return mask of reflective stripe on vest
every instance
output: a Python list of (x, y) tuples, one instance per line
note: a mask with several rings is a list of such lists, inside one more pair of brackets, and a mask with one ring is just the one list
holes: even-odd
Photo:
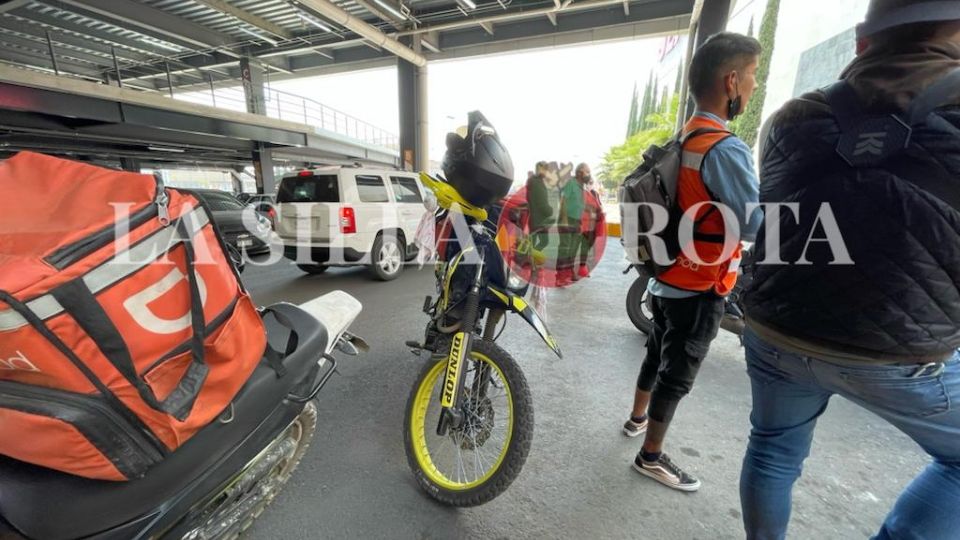
[[(699, 239), (694, 239), (691, 246), (685, 246), (685, 252), (689, 253), (694, 249), (698, 259), (709, 264), (700, 264), (681, 253), (672, 267), (659, 276), (658, 280), (677, 288), (691, 291), (704, 292), (712, 290), (722, 296), (729, 294), (736, 282), (741, 256), (739, 241), (731, 256), (721, 261), (723, 244), (703, 239), (707, 235), (723, 238), (725, 234), (723, 215), (718, 209), (711, 210), (712, 204), (704, 204), (693, 218), (702, 221), (695, 229)], [(701, 134), (686, 142), (681, 157), (681, 165), (678, 189), (678, 205), (683, 212), (697, 204), (714, 201), (703, 180), (701, 170), (705, 156), (716, 144), (730, 135), (726, 132)], [(723, 125), (706, 118), (695, 116), (685, 125), (684, 134), (700, 128), (726, 129)]]

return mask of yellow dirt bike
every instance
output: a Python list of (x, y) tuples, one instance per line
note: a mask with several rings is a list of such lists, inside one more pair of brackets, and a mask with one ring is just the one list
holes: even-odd
[(421, 179), (437, 196), (438, 249), (439, 261), (436, 266), (438, 298), (427, 297), (423, 310), (430, 316), (423, 343), (407, 342), (416, 354), (430, 354), (419, 374), (407, 402), (404, 432), (406, 455), (419, 484), (432, 498), (452, 506), (472, 506), (486, 503), (504, 492), (521, 471), (531, 445), (534, 419), (532, 401), (526, 378), (511, 355), (496, 344), (498, 328), (508, 312), (517, 313), (532, 326), (555, 354), (562, 357), (558, 344), (536, 312), (522, 299), (529, 285), (510, 273), (497, 243), (497, 225), (485, 209), (469, 205), (450, 184), (421, 173)]

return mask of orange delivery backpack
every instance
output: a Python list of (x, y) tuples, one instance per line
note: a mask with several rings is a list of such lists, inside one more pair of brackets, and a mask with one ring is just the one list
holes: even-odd
[(207, 208), (190, 192), (167, 188), (154, 176), (119, 171), (23, 151), (0, 163), (0, 200), (6, 201), (0, 216), (0, 455), (91, 479), (120, 481), (138, 478), (223, 412), (259, 363), (267, 343), (262, 318), (241, 284)]

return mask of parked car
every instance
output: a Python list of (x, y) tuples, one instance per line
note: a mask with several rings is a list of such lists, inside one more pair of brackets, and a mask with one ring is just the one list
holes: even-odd
[(241, 194), (236, 197), (242, 203), (248, 206), (252, 206), (258, 214), (262, 215), (268, 219), (272, 226), (275, 222), (276, 216), (276, 201), (274, 195), (264, 194)]
[(237, 200), (244, 204), (254, 204), (253, 199), (258, 198), (269, 197), (269, 195), (265, 195), (256, 193), (247, 193), (243, 192), (236, 195)]
[(225, 242), (241, 252), (245, 251), (249, 254), (259, 254), (269, 251), (269, 246), (265, 240), (269, 238), (271, 222), (265, 217), (256, 212), (256, 229), (252, 231), (247, 229), (243, 222), (243, 213), (249, 206), (241, 202), (229, 192), (214, 190), (198, 189), (191, 191), (204, 201), (211, 211), (213, 220), (220, 230)]
[[(425, 210), (423, 203), (424, 189), (415, 173), (392, 170), (352, 167), (327, 167), (308, 169), (285, 175), (280, 181), (277, 196), (277, 215), (275, 228), (284, 245), (285, 256), (297, 262), (300, 269), (311, 274), (323, 273), (330, 265), (368, 265), (375, 278), (385, 281), (394, 279), (402, 272), (404, 263), (416, 256), (414, 238), (418, 224)], [(300, 248), (310, 253), (310, 262), (297, 261)]]
[(266, 194), (256, 194), (242, 193), (236, 196), (237, 200), (244, 204), (256, 207), (262, 204), (275, 204), (275, 199), (274, 195)]

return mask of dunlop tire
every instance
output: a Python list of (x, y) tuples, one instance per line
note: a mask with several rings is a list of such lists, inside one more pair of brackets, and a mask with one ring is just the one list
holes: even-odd
[[(505, 457), (498, 470), (484, 483), (468, 490), (459, 491), (449, 490), (437, 485), (426, 476), (419, 466), (414, 453), (410, 419), (418, 389), (437, 362), (446, 362), (446, 355), (430, 357), (423, 365), (410, 392), (405, 411), (403, 434), (408, 463), (420, 487), (432, 498), (445, 505), (457, 507), (468, 507), (481, 505), (494, 499), (507, 489), (520, 473), (531, 448), (534, 428), (534, 417), (532, 399), (526, 378), (515, 360), (497, 344), (477, 338), (473, 340), (472, 350), (487, 357), (501, 370), (512, 395), (514, 410), (513, 434)], [(449, 351), (450, 341), (445, 340), (443, 350)], [(427, 419), (427, 425), (436, 424), (432, 419)]]

